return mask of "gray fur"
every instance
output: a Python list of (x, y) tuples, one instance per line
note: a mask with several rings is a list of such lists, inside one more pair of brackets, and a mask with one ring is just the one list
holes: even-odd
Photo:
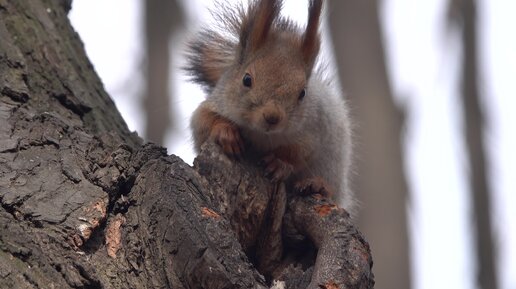
[[(307, 156), (303, 167), (288, 179), (289, 184), (311, 177), (322, 177), (335, 192), (337, 200), (342, 207), (353, 214), (355, 203), (349, 182), (352, 160), (352, 140), (351, 123), (347, 104), (329, 76), (334, 75), (317, 62), (314, 66), (317, 55), (310, 52), (318, 52), (320, 41), (318, 34), (309, 52), (310, 59), (301, 59), (307, 56), (295, 49), (304, 44), (305, 36), (302, 29), (288, 19), (276, 16), (272, 23), (264, 50), (259, 50), (242, 56), (242, 51), (246, 51), (245, 43), (253, 22), (252, 15), (263, 0), (251, 0), (248, 7), (223, 5), (223, 10), (214, 14), (219, 27), (202, 30), (197, 39), (190, 44), (188, 63), (186, 69), (192, 77), (193, 81), (202, 85), (209, 94), (207, 98), (193, 116), (191, 125), (196, 136), (203, 123), (199, 112), (202, 108), (216, 113), (238, 127), (242, 138), (256, 150), (268, 153), (280, 147), (296, 144), (300, 145)], [(248, 113), (257, 111), (267, 105), (277, 106), (280, 114), (285, 116), (280, 129), (269, 131), (260, 127), (261, 123), (251, 123)], [(256, 86), (251, 89), (242, 87), (241, 76), (249, 70), (253, 72), (255, 67), (258, 72)], [(298, 84), (306, 86), (306, 96), (297, 102), (297, 96), (302, 88)], [(315, 8), (314, 3), (320, 8), (320, 0), (311, 0), (310, 5)], [(267, 83), (260, 83), (260, 78), (264, 78), (268, 74)], [(319, 14), (312, 10), (313, 17), (318, 20)], [(281, 6), (281, 1), (277, 0), (272, 4)], [(303, 62), (305, 68), (300, 70), (299, 62)], [(196, 139), (196, 149), (202, 144)], [(198, 139), (204, 141), (207, 136)]]

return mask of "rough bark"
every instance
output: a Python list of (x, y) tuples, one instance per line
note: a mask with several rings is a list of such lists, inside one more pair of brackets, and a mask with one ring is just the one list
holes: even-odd
[(389, 289), (407, 288), (411, 286), (408, 230), (407, 223), (407, 206), (409, 194), (404, 171), (403, 142), (403, 113), (395, 103), (389, 82), (378, 12), (381, 1), (371, 0), (330, 0), (329, 7), (330, 24), (338, 67), (343, 89), (350, 102), (352, 116), (356, 123), (357, 156), (356, 175), (353, 181), (357, 197), (361, 204), (358, 220), (361, 228), (373, 248), (376, 281), (382, 288)]
[(71, 27), (66, 15), (70, 2), (57, 0), (0, 0), (0, 284), (0, 288), (267, 288), (272, 279), (281, 280), (284, 288), (373, 288), (372, 263), (368, 245), (351, 223), (347, 213), (320, 197), (289, 195), (282, 184), (276, 185), (263, 178), (263, 172), (254, 160), (231, 161), (219, 153), (216, 145), (207, 146), (192, 168), (175, 156), (167, 156), (165, 150), (152, 144), (143, 145), (137, 136), (130, 133), (85, 56), (81, 42)]

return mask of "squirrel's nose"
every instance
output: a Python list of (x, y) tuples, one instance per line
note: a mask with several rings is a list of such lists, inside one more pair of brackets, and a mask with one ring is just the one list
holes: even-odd
[(272, 114), (266, 115), (264, 114), (263, 116), (267, 124), (269, 124), (271, 126), (277, 125), (280, 121), (280, 116), (276, 114)]

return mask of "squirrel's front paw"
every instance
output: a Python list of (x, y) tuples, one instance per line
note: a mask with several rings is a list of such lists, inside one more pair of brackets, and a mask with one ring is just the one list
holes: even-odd
[(236, 158), (240, 157), (244, 150), (244, 144), (237, 126), (229, 123), (220, 123), (212, 128), (211, 133), (211, 137), (222, 149), (224, 153), (230, 157)]
[(321, 195), (329, 198), (333, 196), (333, 191), (329, 187), (325, 180), (321, 177), (313, 177), (311, 178), (305, 179), (298, 181), (295, 185), (295, 189), (299, 194), (306, 195), (320, 194)]
[(288, 178), (292, 174), (293, 170), (293, 166), (290, 164), (278, 158), (273, 154), (266, 156), (262, 161), (265, 166), (265, 176), (271, 179), (272, 181), (277, 182), (282, 181)]

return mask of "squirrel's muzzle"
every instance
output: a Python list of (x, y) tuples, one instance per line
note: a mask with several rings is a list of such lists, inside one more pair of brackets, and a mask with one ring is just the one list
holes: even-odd
[(263, 116), (265, 120), (265, 121), (268, 125), (272, 127), (273, 126), (277, 125), (281, 120), (280, 116), (277, 114), (264, 114)]
[(262, 123), (261, 125), (266, 132), (281, 130), (284, 127), (285, 113), (283, 109), (273, 102), (269, 102), (262, 107), (261, 112), (261, 116), (262, 118), (260, 122)]

